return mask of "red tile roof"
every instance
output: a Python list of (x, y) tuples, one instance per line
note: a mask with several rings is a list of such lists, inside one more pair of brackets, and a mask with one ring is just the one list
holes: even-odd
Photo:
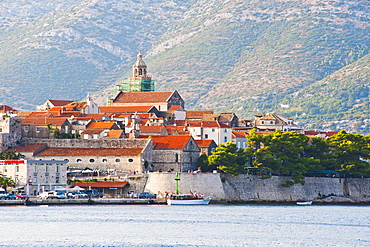
[(245, 132), (241, 132), (233, 131), (232, 134), (233, 137), (238, 137), (245, 138), (246, 134)]
[(133, 156), (138, 155), (142, 152), (142, 148), (82, 148), (54, 147), (49, 147), (35, 155), (36, 156)]
[(113, 122), (90, 122), (87, 126), (86, 128), (89, 129), (108, 129), (112, 128), (115, 123)]
[(152, 107), (153, 109), (153, 106), (101, 106), (99, 107), (102, 114), (103, 113), (136, 113), (134, 112), (142, 113), (146, 113), (151, 110)]
[(197, 122), (193, 124), (191, 124), (191, 126), (196, 127), (202, 127), (215, 128), (219, 127), (220, 128), (231, 128), (230, 126), (220, 122), (216, 121), (201, 121)]
[(168, 110), (169, 111), (174, 111), (178, 110), (181, 106), (182, 105), (175, 105), (171, 106)]
[(82, 188), (90, 188), (88, 187), (95, 188), (116, 188), (120, 187), (121, 188), (125, 187), (128, 183), (129, 182), (76, 182), (78, 183), (74, 183), (71, 187), (73, 187), (78, 186)]
[(169, 99), (174, 92), (173, 92), (167, 91), (169, 92), (122, 92), (115, 98), (113, 102), (116, 103), (144, 103), (148, 102), (152, 103), (165, 102)]
[(44, 143), (31, 143), (24, 146), (17, 146), (10, 149), (8, 150), (10, 151), (21, 152), (19, 153), (26, 152), (34, 152), (42, 148), (48, 146)]
[(109, 134), (105, 137), (110, 138), (120, 138), (122, 136), (123, 132), (123, 130), (111, 130), (107, 133)]
[(164, 126), (140, 126), (140, 132), (143, 133), (161, 133), (164, 127), (165, 128)]
[(195, 140), (196, 144), (197, 142), (198, 147), (208, 147), (213, 143), (211, 142), (215, 142), (211, 139), (205, 139), (201, 140)]
[(67, 118), (62, 117), (58, 118), (52, 118), (42, 117), (32, 118), (28, 117), (23, 119), (22, 120), (22, 124), (39, 125), (49, 125), (47, 124), (56, 125), (60, 125), (64, 124), (65, 121), (67, 121)]
[(15, 112), (16, 112), (18, 111), (9, 106), (5, 105), (0, 105), (0, 113)]
[(193, 137), (186, 135), (170, 135), (168, 136), (161, 135), (157, 136), (153, 136), (151, 137), (153, 141), (153, 149), (184, 149), (186, 145), (190, 140)]
[(186, 111), (186, 118), (203, 118), (201, 117), (205, 114), (211, 114), (214, 112), (211, 110), (207, 111)]
[(73, 102), (74, 101), (64, 100), (50, 100), (49, 98), (49, 102), (51, 103), (55, 106), (64, 106), (68, 104)]

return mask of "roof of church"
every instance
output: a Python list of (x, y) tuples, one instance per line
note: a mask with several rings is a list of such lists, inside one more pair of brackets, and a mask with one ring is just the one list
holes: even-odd
[(101, 113), (134, 113), (136, 112), (141, 113), (146, 113), (152, 109), (154, 107), (150, 105), (147, 106), (99, 106)]
[(47, 100), (52, 104), (54, 105), (52, 106), (64, 106), (68, 104), (73, 102), (74, 101), (66, 100), (49, 100), (51, 99)]
[(173, 94), (175, 91), (174, 92), (170, 91), (165, 91), (163, 92), (120, 92), (117, 96), (113, 101), (115, 103), (152, 103), (167, 102)]

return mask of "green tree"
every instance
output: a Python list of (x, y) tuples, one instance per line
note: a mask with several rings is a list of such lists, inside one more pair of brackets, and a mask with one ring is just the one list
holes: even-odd
[(8, 187), (15, 187), (16, 185), (14, 181), (10, 178), (3, 175), (0, 175), (0, 187), (4, 188), (6, 191)]
[(201, 171), (206, 172), (211, 171), (217, 169), (216, 165), (210, 165), (208, 160), (208, 156), (206, 154), (202, 154), (198, 159), (197, 164), (199, 168), (200, 166), (201, 170)]
[(267, 168), (280, 174), (292, 176), (293, 181), (288, 181), (284, 184), (288, 186), (296, 183), (304, 183), (304, 174), (306, 174), (310, 167), (318, 165), (321, 160), (306, 154), (305, 149), (308, 145), (309, 137), (295, 132), (283, 132), (282, 130), (278, 130), (265, 136), (262, 141), (263, 145), (260, 148), (255, 150), (255, 159), (254, 164), (259, 167)]
[(363, 176), (370, 177), (370, 163), (364, 160), (370, 160), (370, 135), (348, 134), (343, 130), (334, 135), (330, 137), (326, 140), (329, 146), (331, 147), (333, 155), (339, 167), (338, 167), (340, 171), (346, 171), (356, 176)]
[(20, 159), (22, 155), (18, 152), (12, 151), (4, 151), (0, 152), (0, 160), (16, 160)]
[(212, 154), (208, 158), (209, 165), (215, 165), (220, 170), (224, 172), (232, 175), (237, 176), (242, 173), (246, 173), (245, 166), (246, 163), (249, 158), (247, 151), (243, 149), (237, 148), (235, 143), (228, 142), (226, 145), (220, 144)]

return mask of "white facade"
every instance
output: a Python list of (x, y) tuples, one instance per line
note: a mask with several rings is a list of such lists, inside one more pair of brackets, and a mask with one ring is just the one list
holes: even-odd
[(16, 186), (15, 190), (19, 192), (24, 192), (30, 195), (36, 195), (44, 191), (52, 190), (56, 187), (62, 186), (65, 187), (67, 179), (67, 161), (58, 160), (0, 160), (0, 173), (10, 178), (15, 182)]
[(232, 142), (232, 130), (230, 127), (210, 126), (192, 126), (194, 127), (189, 127), (190, 132), (192, 136), (195, 140), (212, 139), (214, 140), (217, 145), (224, 144), (228, 142)]

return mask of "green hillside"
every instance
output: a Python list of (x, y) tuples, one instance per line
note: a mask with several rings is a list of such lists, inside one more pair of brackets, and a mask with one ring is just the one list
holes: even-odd
[[(133, 1), (93, 0), (58, 1), (44, 0), (27, 4), (8, 1), (0, 5), (1, 24), (0, 29), (0, 87), (2, 91), (0, 102), (21, 109), (32, 109), (49, 98), (60, 99), (81, 99), (92, 92), (99, 103), (103, 103), (111, 90), (111, 86), (129, 75), (138, 50), (142, 51), (149, 72), (155, 80), (157, 90), (178, 90), (185, 100), (187, 109), (211, 109), (217, 112), (235, 112), (242, 118), (252, 118), (258, 112), (279, 112), (317, 128), (334, 120), (364, 121), (370, 118), (368, 113), (369, 79), (369, 45), (370, 6), (367, 0), (303, 0), (299, 1), (273, 0), (244, 0), (190, 0), (186, 1), (172, 0)], [(367, 132), (366, 126), (357, 128), (359, 132)], [(35, 3), (39, 8), (29, 8)]]

